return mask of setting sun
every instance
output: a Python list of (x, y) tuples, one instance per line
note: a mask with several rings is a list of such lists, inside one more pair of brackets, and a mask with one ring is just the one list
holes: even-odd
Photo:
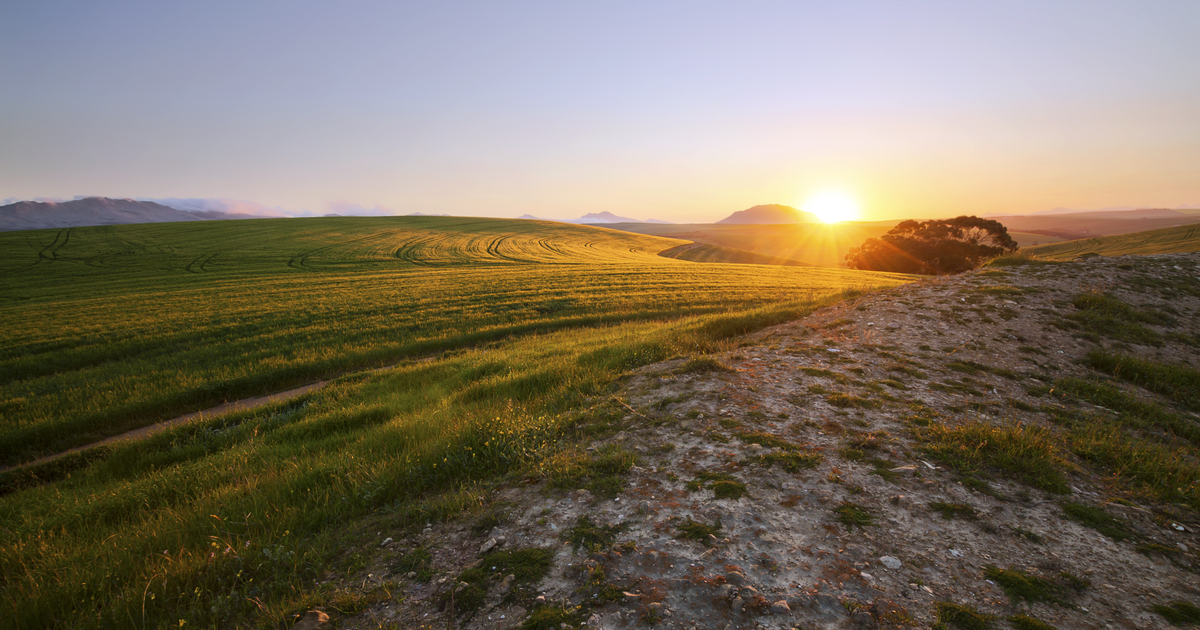
[(826, 223), (833, 223), (857, 219), (859, 215), (859, 206), (854, 198), (844, 193), (837, 191), (823, 191), (812, 196), (803, 204), (802, 209), (817, 216), (820, 220)]

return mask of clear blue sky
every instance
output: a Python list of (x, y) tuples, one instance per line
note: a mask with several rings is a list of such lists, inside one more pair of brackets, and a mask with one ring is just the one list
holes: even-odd
[(1116, 206), (1175, 206), (1200, 202), (1200, 2), (677, 2), (136, 2), (45, 1), (0, 5), (0, 198), (104, 196), (232, 198), (318, 214), (361, 206), (385, 211), (568, 218), (605, 210), (641, 219), (709, 222), (756, 203), (802, 204), (807, 196), (832, 187), (857, 196), (867, 218), (916, 217)]

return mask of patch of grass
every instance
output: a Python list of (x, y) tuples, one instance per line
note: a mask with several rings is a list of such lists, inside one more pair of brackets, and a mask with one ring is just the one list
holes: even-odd
[(841, 408), (852, 408), (875, 409), (881, 406), (879, 402), (845, 393), (838, 393), (826, 396), (826, 401), (833, 406)]
[(1173, 325), (1174, 319), (1163, 313), (1146, 309), (1136, 309), (1108, 294), (1097, 292), (1091, 292), (1078, 295), (1072, 300), (1077, 312), (1070, 314), (1066, 318), (1086, 332), (1100, 335), (1116, 340), (1143, 345), (1160, 346), (1164, 345), (1160, 334), (1142, 324)]
[(1200, 446), (1200, 423), (1186, 420), (1156, 404), (1142, 402), (1111, 385), (1105, 383), (1074, 378), (1066, 378), (1055, 381), (1055, 390), (1060, 396), (1067, 395), (1122, 413), (1118, 418), (1121, 423), (1138, 428), (1150, 426), (1158, 427)]
[(921, 450), (966, 477), (977, 477), (983, 469), (992, 468), (1033, 487), (1057, 494), (1066, 494), (1070, 491), (1063, 471), (1070, 465), (1061, 453), (1060, 440), (1047, 430), (1037, 426), (1019, 424), (997, 427), (981, 422), (970, 422), (954, 427), (937, 424), (913, 428), (922, 445)]
[(677, 526), (678, 533), (676, 538), (686, 540), (691, 540), (699, 542), (710, 548), (718, 540), (718, 536), (722, 530), (722, 524), (718, 519), (712, 526), (692, 520), (689, 516), (684, 522)]
[(1021, 614), (1011, 616), (1007, 618), (1016, 630), (1058, 630), (1056, 627), (1031, 616)]
[(1173, 625), (1180, 626), (1185, 624), (1200, 625), (1200, 607), (1185, 601), (1174, 601), (1167, 604), (1159, 604), (1151, 606), (1150, 610), (1160, 615)]
[(977, 510), (973, 507), (967, 504), (959, 503), (933, 502), (928, 505), (931, 509), (941, 514), (942, 518), (946, 520), (951, 520), (957, 518), (961, 518), (974, 521), (977, 517)]
[(693, 357), (689, 359), (683, 364), (674, 370), (673, 373), (678, 375), (689, 374), (717, 373), (726, 372), (734, 372), (735, 370), (710, 356), (702, 356), (700, 357)]
[(849, 383), (851, 379), (844, 375), (827, 369), (807, 367), (800, 367), (799, 371), (809, 376), (830, 379), (837, 383), (845, 385)]
[(756, 461), (769, 468), (778, 463), (787, 473), (798, 474), (804, 470), (816, 468), (823, 460), (823, 456), (819, 453), (813, 452), (785, 452), (781, 453), (769, 453), (755, 457)]
[(1097, 531), (1113, 540), (1118, 542), (1137, 537), (1137, 535), (1127, 524), (1112, 516), (1100, 508), (1072, 502), (1066, 502), (1061, 506), (1065, 515), (1070, 519)]
[(1103, 468), (1131, 488), (1164, 501), (1188, 504), (1193, 509), (1200, 509), (1200, 465), (1196, 461), (1194, 446), (1172, 448), (1134, 436), (1114, 425), (1096, 422), (1075, 427), (1071, 433), (1071, 449), (1080, 457)]
[(1071, 592), (1086, 589), (1086, 582), (1070, 574), (1062, 574), (1058, 580), (1050, 580), (1037, 576), (1031, 575), (1014, 568), (1001, 569), (993, 565), (987, 565), (984, 570), (984, 576), (1000, 585), (1013, 603), (1021, 601), (1036, 602), (1044, 601), (1066, 606), (1072, 606), (1067, 599)]
[(594, 523), (587, 515), (578, 518), (575, 525), (564, 534), (564, 539), (572, 544), (576, 550), (583, 549), (589, 552), (596, 552), (603, 551), (611, 547), (614, 543), (618, 534), (628, 528), (622, 524), (605, 526)]
[(702, 471), (686, 486), (689, 491), (696, 492), (706, 488), (713, 491), (715, 498), (721, 499), (725, 498), (737, 500), (748, 494), (746, 485), (728, 473)]
[(875, 524), (874, 518), (867, 509), (851, 502), (843, 502), (832, 511), (837, 516), (837, 520), (847, 526), (848, 529), (852, 531), (855, 526), (862, 527), (870, 526)]
[(962, 630), (988, 630), (994, 627), (993, 621), (995, 616), (982, 613), (967, 605), (954, 604), (950, 602), (941, 601), (935, 603), (937, 623), (932, 627), (937, 630), (953, 627)]
[(554, 461), (548, 472), (550, 487), (569, 489), (585, 488), (597, 496), (607, 498), (615, 497), (623, 491), (625, 483), (623, 477), (637, 461), (636, 455), (616, 445), (607, 445), (594, 454), (577, 452)]
[(748, 494), (747, 486), (742, 482), (734, 480), (724, 480), (714, 482), (708, 486), (713, 491), (715, 498), (737, 500)]
[(948, 382), (939, 383), (936, 382), (928, 384), (928, 389), (935, 391), (941, 391), (947, 393), (953, 394), (957, 393), (980, 397), (984, 395), (982, 392), (967, 385), (958, 383)]
[(564, 626), (575, 628), (584, 625), (585, 621), (582, 606), (569, 607), (562, 605), (543, 605), (535, 608), (531, 614), (522, 623), (520, 627), (525, 630), (558, 630)]
[(1018, 526), (1012, 526), (1013, 533), (1016, 535), (1036, 544), (1042, 544), (1043, 541), (1042, 537), (1034, 532), (1027, 530)]
[(433, 575), (431, 557), (427, 549), (422, 546), (409, 551), (398, 558), (388, 567), (392, 574), (406, 575), (412, 572), (416, 574), (413, 579), (418, 582), (429, 582)]
[(1007, 401), (1008, 406), (1021, 411), (1032, 412), (1037, 411), (1034, 407), (1022, 401), (1015, 399), (1009, 398)]
[(1189, 409), (1200, 410), (1200, 370), (1188, 366), (1162, 363), (1114, 353), (1095, 348), (1086, 355), (1085, 361), (1090, 367), (1163, 395)]

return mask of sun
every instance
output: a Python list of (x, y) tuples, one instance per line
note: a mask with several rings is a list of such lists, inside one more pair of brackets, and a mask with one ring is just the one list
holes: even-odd
[(857, 219), (859, 215), (859, 207), (857, 201), (848, 194), (838, 191), (823, 191), (812, 196), (803, 204), (802, 209), (817, 216), (820, 220), (826, 223), (833, 223)]

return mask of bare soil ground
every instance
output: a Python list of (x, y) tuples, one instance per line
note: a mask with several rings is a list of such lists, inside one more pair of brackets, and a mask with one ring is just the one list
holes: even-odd
[[(1188, 505), (1156, 502), (1068, 452), (1061, 452), (1068, 494), (1046, 492), (989, 469), (973, 481), (930, 455), (918, 432), (927, 423), (1044, 427), (1051, 433), (1064, 430), (1051, 421), (1055, 408), (1113, 418), (1112, 410), (1052, 396), (1053, 383), (1066, 377), (1099, 378), (1082, 360), (1097, 345), (1168, 363), (1198, 366), (1200, 325), (1200, 292), (1176, 290), (1182, 285), (1200, 288), (1200, 254), (1178, 254), (1011, 267), (929, 280), (864, 296), (754, 335), (708, 363), (676, 359), (636, 370), (616, 397), (624, 407), (623, 429), (589, 445), (594, 453), (614, 445), (638, 455), (623, 490), (610, 498), (584, 490), (560, 490), (526, 480), (496, 488), (490, 515), (432, 524), (420, 532), (389, 532), (385, 521), (363, 525), (379, 535), (369, 548), (367, 566), (344, 587), (382, 592), (376, 604), (352, 617), (333, 617), (339, 628), (519, 628), (539, 606), (556, 606), (564, 614), (537, 627), (662, 628), (858, 628), (934, 626), (940, 602), (972, 607), (998, 627), (1036, 628), (1011, 619), (1023, 614), (1056, 628), (1166, 628), (1170, 624), (1150, 607), (1180, 601), (1200, 604), (1200, 518)], [(1101, 291), (1139, 309), (1170, 312), (1176, 323), (1150, 328), (1170, 337), (1161, 347), (1097, 340), (1065, 326), (1075, 295)], [(495, 549), (550, 548), (553, 568), (524, 592), (501, 570), (482, 584), (487, 596), (473, 613), (449, 604), (451, 593), (468, 594), (460, 576), (473, 566), (488, 574)], [(1131, 537), (1118, 541), (1065, 516), (1067, 502), (1096, 507), (1128, 528)], [(1049, 599), (1011, 599), (988, 568), (1013, 570), (1048, 589)], [(565, 540), (584, 516), (616, 536), (589, 551)], [(396, 569), (417, 548), (429, 551), (432, 578)], [(1132, 384), (1115, 383), (1138, 400), (1171, 407), (1171, 402)], [(713, 527), (691, 538), (684, 537), (690, 522)], [(1176, 406), (1174, 412), (1194, 424), (1198, 415)], [(943, 603), (943, 622), (953, 614)]]

